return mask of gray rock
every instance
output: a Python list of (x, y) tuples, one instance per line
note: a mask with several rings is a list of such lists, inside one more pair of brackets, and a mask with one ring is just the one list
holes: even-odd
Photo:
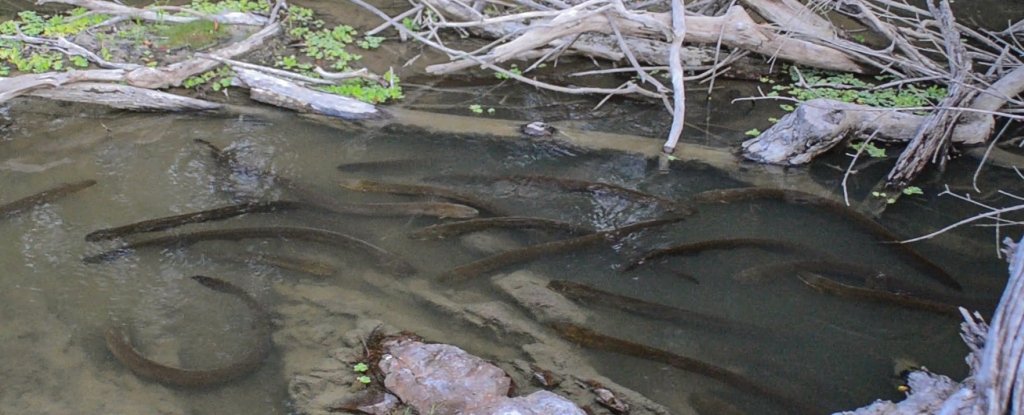
[(464, 415), (585, 415), (586, 413), (571, 401), (548, 391), (538, 391), (523, 397), (503, 399), (489, 406), (469, 411)]
[(462, 414), (473, 408), (493, 404), (506, 399), (511, 383), (510, 379), (503, 370), (454, 346), (442, 344), (426, 344), (415, 341), (400, 341), (383, 345), (388, 352), (378, 364), (385, 376), (385, 387), (407, 404), (415, 408), (421, 413)]

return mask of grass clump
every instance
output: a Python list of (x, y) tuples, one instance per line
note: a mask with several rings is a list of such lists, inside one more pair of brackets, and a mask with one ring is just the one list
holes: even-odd
[(157, 33), (162, 39), (159, 44), (169, 49), (174, 49), (186, 47), (196, 50), (203, 49), (214, 45), (228, 37), (229, 34), (227, 30), (211, 21), (205, 20), (198, 20), (187, 23), (168, 25), (162, 25), (158, 28)]

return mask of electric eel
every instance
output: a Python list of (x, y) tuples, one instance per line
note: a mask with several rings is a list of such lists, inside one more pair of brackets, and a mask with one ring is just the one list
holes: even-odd
[(0, 205), (0, 218), (18, 213), (38, 205), (52, 202), (71, 194), (92, 186), (98, 183), (94, 180), (85, 180), (77, 182), (65, 183), (33, 195), (22, 198), (6, 204)]
[(734, 239), (724, 239), (712, 240), (676, 245), (650, 251), (639, 258), (632, 261), (622, 268), (623, 272), (632, 270), (652, 260), (668, 256), (683, 256), (696, 255), (705, 251), (712, 250), (747, 248), (756, 248), (780, 253), (801, 254), (809, 257), (822, 258), (829, 258), (831, 255), (798, 243), (780, 240), (755, 238), (736, 238)]
[(802, 282), (816, 291), (841, 297), (887, 304), (910, 309), (920, 310), (960, 317), (959, 308), (955, 305), (917, 297), (909, 294), (892, 292), (864, 287), (851, 286), (822, 276), (811, 272), (798, 272), (798, 277)]
[(246, 166), (230, 153), (222, 150), (208, 141), (196, 139), (194, 141), (207, 147), (215, 159), (222, 167), (232, 169), (246, 169), (273, 180), (302, 201), (307, 202), (319, 209), (345, 214), (369, 216), (432, 216), (440, 218), (451, 218), (464, 219), (478, 216), (479, 211), (469, 206), (452, 203), (430, 202), (363, 203), (341, 203), (312, 190), (289, 178), (278, 175), (268, 170)]
[(98, 254), (86, 257), (82, 260), (87, 263), (99, 263), (111, 261), (121, 257), (133, 250), (148, 247), (163, 247), (186, 246), (203, 241), (216, 240), (236, 240), (262, 238), (292, 239), (344, 247), (368, 254), (381, 266), (399, 275), (409, 275), (415, 273), (415, 269), (405, 261), (394, 254), (363, 240), (341, 233), (320, 229), (300, 227), (249, 227), (245, 228), (215, 229), (155, 237), (135, 242)]
[(745, 392), (756, 394), (790, 410), (790, 413), (811, 414), (827, 413), (821, 408), (817, 408), (811, 404), (786, 395), (769, 387), (750, 380), (730, 370), (692, 358), (644, 345), (606, 335), (587, 328), (570, 323), (552, 323), (552, 328), (562, 337), (569, 341), (588, 348), (625, 355), (665, 364), (681, 370), (705, 376)]
[(128, 236), (134, 234), (164, 230), (190, 224), (229, 219), (229, 218), (251, 213), (267, 213), (302, 209), (343, 214), (367, 216), (431, 216), (441, 218), (473, 218), (479, 213), (475, 209), (462, 205), (447, 203), (418, 202), (378, 203), (334, 203), (329, 207), (303, 202), (280, 200), (264, 202), (249, 202), (183, 214), (147, 220), (117, 227), (94, 231), (86, 235), (86, 241), (96, 241)]
[(482, 218), (439, 224), (425, 227), (408, 235), (413, 239), (442, 239), (467, 233), (496, 228), (525, 229), (535, 229), (552, 230), (566, 232), (576, 235), (580, 235), (595, 232), (591, 229), (570, 223), (548, 219), (529, 217), (495, 217), (491, 218)]
[(758, 330), (759, 328), (727, 320), (714, 316), (680, 308), (650, 302), (601, 290), (585, 284), (563, 280), (553, 280), (548, 283), (548, 288), (576, 302), (585, 302), (604, 307), (614, 307), (641, 316), (668, 321), (680, 324), (718, 330), (737, 331), (749, 332)]
[(900, 243), (901, 238), (880, 224), (858, 212), (842, 204), (830, 199), (802, 192), (785, 189), (759, 188), (739, 188), (733, 189), (714, 190), (700, 193), (694, 196), (691, 201), (698, 204), (705, 203), (728, 203), (761, 199), (775, 200), (790, 204), (814, 206), (841, 216), (850, 220), (893, 248), (910, 260), (910, 264), (944, 286), (962, 292), (962, 285), (947, 272), (905, 244)]
[(587, 193), (591, 194), (610, 193), (638, 202), (659, 204), (668, 210), (681, 215), (690, 215), (696, 212), (688, 203), (670, 199), (608, 183), (533, 175), (491, 176), (472, 175), (470, 176), (450, 176), (438, 177), (439, 179), (450, 178), (463, 179), (471, 181), (497, 182), (506, 181), (518, 184), (532, 186), (544, 186), (571, 192)]
[(220, 385), (240, 378), (257, 370), (267, 358), (271, 350), (271, 319), (265, 309), (249, 294), (240, 288), (223, 280), (202, 276), (193, 276), (192, 279), (206, 287), (218, 292), (231, 295), (242, 301), (255, 314), (255, 328), (256, 340), (255, 345), (235, 362), (228, 365), (212, 369), (185, 369), (162, 364), (146, 358), (133, 344), (126, 329), (120, 326), (110, 327), (105, 334), (107, 348), (119, 361), (137, 376), (166, 385), (196, 388)]
[(532, 245), (491, 256), (454, 268), (439, 279), (446, 282), (460, 282), (475, 278), (482, 274), (497, 270), (511, 265), (530, 261), (539, 257), (570, 252), (596, 245), (603, 242), (612, 241), (644, 229), (682, 221), (686, 219), (682, 216), (640, 222), (609, 230), (597, 232), (573, 238)]
[(264, 213), (297, 209), (303, 205), (299, 203), (287, 201), (272, 201), (268, 202), (251, 202), (232, 205), (201, 211), (147, 220), (117, 227), (99, 230), (90, 233), (85, 236), (86, 241), (96, 241), (117, 238), (139, 233), (159, 231), (194, 223), (222, 220), (250, 213)]
[(764, 282), (776, 279), (779, 275), (790, 275), (800, 272), (813, 272), (843, 275), (851, 278), (869, 283), (888, 280), (883, 273), (877, 270), (855, 264), (826, 260), (805, 260), (766, 264), (752, 267), (745, 269), (736, 274), (735, 279), (744, 282)]
[(338, 184), (343, 188), (351, 191), (395, 194), (438, 197), (458, 202), (495, 215), (504, 216), (508, 214), (501, 208), (471, 194), (441, 187), (417, 184), (391, 183), (360, 179), (341, 179)]

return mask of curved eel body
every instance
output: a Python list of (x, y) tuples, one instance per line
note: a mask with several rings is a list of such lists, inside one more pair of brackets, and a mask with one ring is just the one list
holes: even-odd
[(905, 308), (925, 311), (959, 317), (960, 313), (958, 307), (952, 304), (921, 298), (908, 294), (848, 285), (819, 275), (811, 272), (799, 272), (798, 277), (804, 284), (817, 291), (841, 297), (893, 305)]
[(25, 197), (6, 204), (0, 205), (0, 218), (7, 216), (16, 214), (35, 206), (55, 201), (66, 196), (92, 186), (98, 183), (94, 180), (84, 180), (71, 183), (66, 183), (30, 196)]
[(857, 224), (883, 242), (889, 243), (895, 249), (910, 260), (912, 266), (923, 272), (939, 283), (947, 287), (962, 292), (962, 285), (947, 272), (905, 244), (900, 243), (901, 239), (891, 231), (873, 220), (846, 206), (830, 199), (798, 191), (783, 189), (759, 188), (739, 188), (735, 189), (714, 190), (700, 193), (690, 199), (695, 203), (728, 203), (760, 199), (775, 200), (790, 204), (814, 206), (846, 218)]
[(683, 256), (696, 255), (709, 250), (716, 250), (746, 248), (755, 248), (775, 252), (791, 254), (798, 254), (818, 258), (830, 258), (831, 255), (799, 243), (780, 240), (755, 238), (734, 238), (703, 241), (694, 243), (686, 243), (650, 251), (639, 258), (632, 261), (623, 267), (623, 272), (632, 270), (652, 260), (670, 256)]
[(121, 257), (133, 250), (148, 247), (161, 247), (186, 246), (203, 241), (216, 240), (237, 240), (259, 238), (293, 239), (339, 246), (356, 250), (369, 255), (381, 266), (399, 275), (409, 275), (415, 273), (415, 268), (396, 255), (366, 241), (341, 233), (319, 229), (299, 227), (253, 227), (209, 230), (156, 237), (135, 242), (98, 254), (87, 257), (82, 260), (87, 263), (96, 263), (107, 262)]
[(645, 229), (677, 222), (687, 219), (681, 216), (640, 222), (609, 230), (592, 233), (574, 238), (532, 245), (498, 254), (456, 267), (440, 278), (444, 282), (459, 282), (472, 279), (482, 274), (497, 270), (511, 265), (530, 261), (543, 256), (570, 252), (582, 249), (608, 241), (613, 241), (630, 234)]
[(97, 241), (117, 238), (139, 233), (152, 232), (169, 229), (190, 224), (221, 220), (239, 216), (250, 213), (263, 213), (297, 209), (302, 205), (296, 202), (284, 201), (272, 201), (270, 202), (251, 202), (232, 205), (200, 211), (142, 221), (126, 225), (94, 231), (85, 236), (86, 241)]
[(537, 229), (561, 231), (578, 235), (593, 233), (592, 229), (560, 221), (540, 218), (526, 217), (495, 217), (491, 218), (481, 218), (434, 225), (425, 227), (409, 235), (413, 239), (442, 239), (453, 236), (495, 228), (524, 229)]
[(119, 326), (110, 327), (105, 334), (107, 349), (127, 368), (140, 377), (167, 385), (194, 388), (206, 387), (223, 384), (240, 378), (257, 370), (271, 353), (271, 323), (269, 315), (253, 297), (240, 288), (223, 280), (201, 276), (193, 276), (193, 280), (215, 291), (234, 296), (242, 301), (255, 315), (255, 328), (257, 340), (253, 348), (233, 363), (212, 369), (185, 369), (159, 363), (147, 358), (135, 348), (125, 329)]
[(807, 403), (786, 395), (767, 386), (752, 381), (733, 371), (695, 359), (659, 349), (606, 335), (587, 328), (569, 323), (555, 323), (551, 325), (559, 335), (567, 340), (584, 347), (631, 356), (668, 365), (678, 369), (708, 377), (746, 392), (757, 394), (788, 409), (793, 413), (806, 414), (818, 414), (826, 412)]

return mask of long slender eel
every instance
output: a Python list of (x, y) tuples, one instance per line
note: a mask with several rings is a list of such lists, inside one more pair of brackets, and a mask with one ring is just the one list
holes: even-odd
[(812, 272), (844, 275), (854, 280), (870, 282), (886, 278), (884, 273), (871, 268), (850, 263), (827, 260), (804, 260), (768, 264), (751, 267), (743, 270), (736, 274), (735, 279), (746, 282), (761, 282), (773, 280), (782, 275), (790, 275), (800, 272)]
[(34, 206), (49, 203), (81, 190), (92, 186), (98, 183), (94, 180), (84, 180), (79, 182), (65, 183), (33, 195), (22, 198), (6, 204), (0, 205), (0, 218), (11, 215), (17, 214)]
[(351, 191), (395, 194), (438, 197), (461, 203), (495, 215), (503, 216), (507, 215), (505, 210), (472, 194), (442, 187), (418, 184), (394, 183), (376, 181), (361, 179), (341, 179), (338, 184), (343, 188)]
[(603, 193), (611, 193), (637, 202), (648, 203), (656, 203), (677, 214), (688, 215), (695, 213), (694, 209), (687, 203), (670, 199), (608, 183), (579, 180), (556, 177), (533, 175), (489, 176), (476, 175), (463, 177), (457, 176), (449, 176), (445, 178), (460, 178), (472, 181), (481, 181), (492, 182), (505, 181), (530, 186), (544, 186), (566, 191), (592, 194)]
[(107, 262), (121, 257), (133, 250), (148, 247), (186, 246), (203, 241), (216, 240), (235, 240), (261, 238), (293, 239), (340, 246), (368, 254), (376, 260), (378, 264), (399, 275), (409, 275), (415, 273), (415, 269), (405, 261), (394, 254), (363, 240), (337, 232), (319, 229), (300, 227), (252, 227), (244, 228), (216, 229), (156, 237), (135, 242), (95, 255), (82, 259), (87, 263), (96, 263)]
[(699, 193), (691, 199), (694, 203), (725, 203), (761, 199), (776, 200), (791, 204), (814, 206), (841, 216), (850, 220), (860, 226), (883, 242), (887, 243), (910, 260), (911, 265), (945, 286), (958, 291), (963, 291), (960, 283), (942, 268), (935, 264), (907, 245), (900, 243), (901, 238), (883, 226), (873, 220), (846, 206), (833, 200), (802, 192), (785, 189), (757, 188), (740, 188), (734, 189), (715, 190)]
[(606, 307), (614, 307), (635, 314), (646, 317), (669, 321), (680, 324), (718, 330), (751, 332), (759, 328), (698, 312), (646, 301), (601, 290), (585, 284), (564, 280), (553, 280), (548, 283), (548, 288), (574, 301), (588, 303)]
[(565, 222), (542, 218), (526, 217), (494, 217), (492, 218), (481, 218), (433, 225), (425, 227), (409, 235), (412, 239), (442, 239), (467, 233), (496, 228), (525, 229), (539, 229), (560, 231), (578, 235), (595, 232), (585, 227)]
[(446, 282), (459, 282), (472, 279), (482, 274), (497, 270), (511, 265), (530, 261), (543, 256), (565, 253), (582, 249), (608, 241), (613, 241), (637, 231), (644, 229), (682, 221), (685, 217), (679, 216), (636, 223), (618, 228), (589, 234), (574, 238), (532, 245), (526, 247), (505, 252), (488, 257), (455, 268), (440, 278)]
[(794, 413), (807, 414), (816, 414), (827, 413), (821, 408), (817, 408), (810, 404), (786, 395), (765, 385), (754, 382), (732, 371), (695, 359), (659, 349), (606, 335), (587, 328), (569, 323), (555, 323), (551, 325), (561, 337), (584, 347), (631, 356), (668, 365), (678, 369), (708, 377), (743, 391), (760, 395), (775, 403), (785, 407)]
[(242, 301), (255, 315), (256, 342), (254, 347), (233, 363), (212, 369), (185, 369), (159, 363), (145, 357), (133, 344), (126, 330), (120, 326), (110, 327), (105, 334), (107, 348), (121, 363), (138, 376), (146, 379), (173, 386), (198, 388), (223, 384), (240, 378), (257, 370), (268, 357), (271, 350), (271, 321), (268, 313), (253, 297), (240, 288), (223, 280), (202, 276), (195, 276), (191, 279), (217, 292), (231, 295)]
[(687, 243), (650, 251), (623, 267), (623, 272), (632, 270), (652, 260), (670, 256), (685, 256), (694, 255), (711, 250), (716, 250), (746, 248), (754, 248), (789, 254), (797, 254), (817, 258), (829, 258), (831, 255), (799, 243), (773, 239), (751, 238), (735, 238), (727, 239), (710, 240), (693, 243)]
[(893, 305), (905, 308), (926, 311), (953, 316), (959, 318), (960, 314), (957, 305), (916, 297), (909, 294), (892, 292), (864, 287), (851, 286), (822, 276), (812, 272), (798, 272), (798, 278), (808, 286), (817, 291), (841, 297)]
[(250, 213), (263, 213), (299, 209), (303, 204), (289, 201), (271, 201), (269, 202), (249, 202), (200, 211), (142, 221), (117, 227), (99, 230), (90, 233), (85, 236), (86, 241), (96, 241), (117, 238), (139, 233), (151, 232), (169, 229), (189, 224), (199, 223), (222, 220)]

